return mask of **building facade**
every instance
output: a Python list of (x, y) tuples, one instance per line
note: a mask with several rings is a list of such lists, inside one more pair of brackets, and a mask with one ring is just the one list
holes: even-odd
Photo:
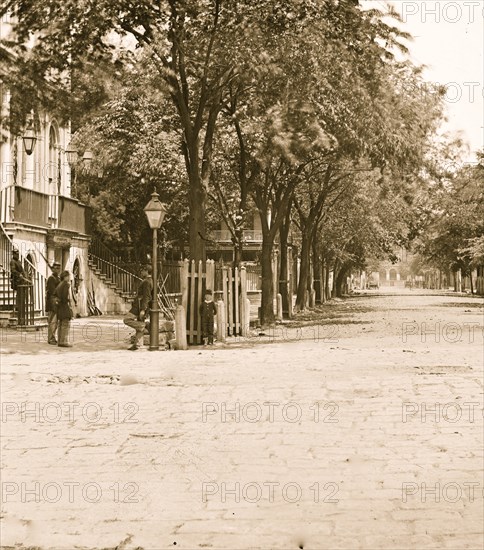
[[(1, 264), (0, 307), (5, 311), (12, 306), (9, 288), (9, 265), (12, 247), (18, 249), (25, 268), (30, 274), (35, 286), (35, 310), (42, 315), (44, 308), (45, 281), (50, 274), (49, 266), (55, 261), (61, 262), (62, 269), (69, 270), (73, 275), (72, 296), (75, 313), (87, 315), (85, 282), (88, 278), (87, 254), (90, 230), (90, 209), (72, 197), (71, 172), (66, 153), (70, 139), (70, 127), (62, 126), (47, 112), (32, 113), (28, 125), (19, 135), (11, 135), (9, 122), (11, 97), (8, 88), (0, 82), (0, 101), (2, 126), (0, 136), (0, 260)], [(0, 21), (0, 36), (6, 37), (11, 30), (11, 23), (7, 17)], [(32, 138), (25, 147), (24, 138), (29, 130)]]

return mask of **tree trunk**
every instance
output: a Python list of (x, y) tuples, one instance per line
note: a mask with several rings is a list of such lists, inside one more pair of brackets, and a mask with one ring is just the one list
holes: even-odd
[(329, 301), (331, 298), (331, 291), (329, 286), (330, 276), (330, 264), (328, 259), (326, 262), (325, 260), (325, 279), (324, 283), (325, 293), (325, 301)]
[(189, 207), (189, 239), (190, 259), (197, 261), (206, 261), (206, 250), (205, 215), (206, 195), (197, 166), (190, 165)]
[(333, 267), (333, 283), (331, 291), (331, 297), (333, 298), (337, 296), (337, 281), (339, 276), (340, 270), (340, 264), (339, 260), (336, 260)]
[(234, 267), (239, 267), (242, 261), (243, 243), (243, 229), (239, 229), (235, 231), (234, 250)]
[(307, 292), (307, 303), (309, 308), (313, 308), (314, 307), (313, 296), (312, 292), (313, 292), (314, 277), (313, 270), (313, 265), (312, 260), (311, 251), (310, 249), (309, 256), (309, 267), (307, 279), (307, 286), (306, 284)]
[(347, 270), (343, 267), (339, 270), (339, 271), (338, 275), (335, 281), (335, 293), (337, 297), (341, 297), (343, 293), (343, 287), (346, 277)]
[(322, 304), (322, 293), (321, 289), (322, 285), (322, 269), (321, 258), (319, 253), (317, 240), (313, 237), (312, 247), (313, 269), (314, 282), (315, 298), (315, 304)]
[(272, 258), (273, 242), (263, 233), (262, 253), (261, 256), (262, 278), (261, 307), (261, 325), (272, 324), (275, 320), (273, 306), (274, 292), (273, 283)]
[(307, 296), (307, 283), (309, 274), (310, 260), (310, 236), (308, 231), (302, 231), (302, 240), (300, 256), (300, 266), (299, 279), (296, 300), (296, 310), (299, 311), (304, 310), (306, 306)]
[(459, 285), (458, 275), (459, 271), (455, 271), (453, 272), (454, 276), (454, 292), (459, 292), (461, 287), (460, 283)]
[(325, 262), (323, 256), (321, 263), (321, 303), (325, 303), (327, 301), (326, 292), (326, 267)]
[(282, 297), (282, 306), (284, 318), (289, 318), (289, 302), (290, 298), (289, 294), (288, 273), (288, 250), (287, 245), (290, 223), (290, 209), (287, 214), (285, 221), (282, 225), (279, 232), (280, 236), (280, 262), (279, 285), (279, 292)]

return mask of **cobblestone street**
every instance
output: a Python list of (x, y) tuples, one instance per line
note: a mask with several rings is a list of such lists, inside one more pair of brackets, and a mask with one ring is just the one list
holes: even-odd
[(127, 352), (126, 333), (118, 318), (77, 319), (72, 351), (46, 345), (39, 333), (2, 333), (1, 390), (2, 548), (83, 549), (93, 548), (158, 550), (163, 549), (383, 549), (483, 549), (483, 503), (483, 300), (468, 297), (407, 291), (400, 295), (367, 293), (320, 308), (318, 322), (308, 317), (275, 330), (210, 348), (195, 347), (185, 352)]

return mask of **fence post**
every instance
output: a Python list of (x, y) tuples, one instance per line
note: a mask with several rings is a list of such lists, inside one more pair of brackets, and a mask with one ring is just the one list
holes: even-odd
[(180, 284), (181, 288), (180, 288), (182, 296), (182, 304), (186, 312), (187, 311), (188, 301), (188, 288), (189, 260), (185, 259), (181, 264), (180, 277)]
[[(223, 265), (222, 270), (222, 302), (225, 314), (224, 317), (225, 322), (227, 323), (228, 294), (227, 283), (228, 276), (227, 273), (227, 267)], [(225, 333), (223, 334), (226, 334), (226, 330), (225, 328)]]
[(183, 305), (177, 305), (175, 312), (175, 330), (176, 350), (186, 350), (188, 347), (187, 343), (186, 324), (186, 317), (185, 310)]
[(29, 285), (27, 293), (28, 291), (29, 297), (28, 296), (29, 303), (29, 325), (34, 325), (34, 289), (33, 285)]
[(207, 260), (206, 263), (206, 289), (211, 289), (214, 293), (215, 289), (214, 287), (215, 281), (214, 273), (215, 269), (214, 264), (214, 260)]
[(234, 313), (234, 290), (232, 273), (232, 269), (228, 267), (227, 272), (227, 277), (228, 299), (228, 308), (227, 310), (229, 335), (233, 336), (235, 334)]
[(30, 296), (30, 286), (22, 284), (17, 286), (16, 302), (17, 318), (17, 325), (22, 326), (33, 324), (33, 317), (32, 320), (32, 324), (30, 321), (30, 306), (29, 302)]
[(226, 333), (227, 331), (226, 326), (225, 309), (225, 305), (223, 301), (219, 300), (217, 303), (217, 340), (221, 342), (226, 342)]
[(196, 293), (195, 295), (196, 286), (195, 288), (196, 278), (196, 265), (195, 260), (192, 260), (190, 264), (190, 285), (189, 306), (187, 310), (187, 314), (188, 334), (189, 344), (194, 344), (195, 320), (195, 316), (199, 316), (195, 306), (195, 301)]
[(243, 265), (240, 270), (240, 285), (241, 289), (240, 298), (240, 304), (239, 308), (240, 314), (240, 333), (243, 337), (247, 336), (248, 329), (249, 323), (249, 319), (247, 316), (246, 299), (247, 301), (247, 278), (246, 269)]
[(240, 335), (240, 319), (241, 315), (240, 310), (240, 302), (239, 285), (240, 281), (239, 276), (239, 271), (237, 267), (235, 267), (234, 272), (234, 282), (233, 286), (234, 292), (233, 300), (234, 304), (234, 316), (235, 322), (234, 335)]
[(245, 304), (245, 312), (246, 322), (246, 326), (245, 328), (246, 332), (245, 336), (249, 336), (250, 322), (250, 316), (251, 304), (250, 300), (246, 297)]
[[(196, 338), (195, 343), (203, 344), (202, 334), (201, 317), (199, 311), (199, 305), (204, 301), (203, 288), (204, 265), (201, 260), (199, 260), (198, 267), (198, 283), (195, 302), (194, 306), (195, 308), (194, 314), (196, 315)], [(206, 275), (206, 261), (205, 263), (205, 277)]]
[(283, 313), (282, 296), (279, 292), (276, 296), (277, 307), (276, 308), (276, 318), (279, 322), (283, 320)]

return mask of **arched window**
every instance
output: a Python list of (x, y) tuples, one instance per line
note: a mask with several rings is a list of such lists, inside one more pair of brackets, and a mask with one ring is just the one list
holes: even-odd
[(34, 276), (34, 272), (35, 260), (34, 255), (30, 253), (28, 253), (25, 258), (24, 263), (24, 268), (25, 272), (30, 280), (32, 280)]
[(60, 188), (59, 161), (58, 154), (59, 156), (58, 143), (58, 135), (54, 125), (51, 124), (49, 132), (48, 174), (49, 182), (49, 193), (58, 193)]

